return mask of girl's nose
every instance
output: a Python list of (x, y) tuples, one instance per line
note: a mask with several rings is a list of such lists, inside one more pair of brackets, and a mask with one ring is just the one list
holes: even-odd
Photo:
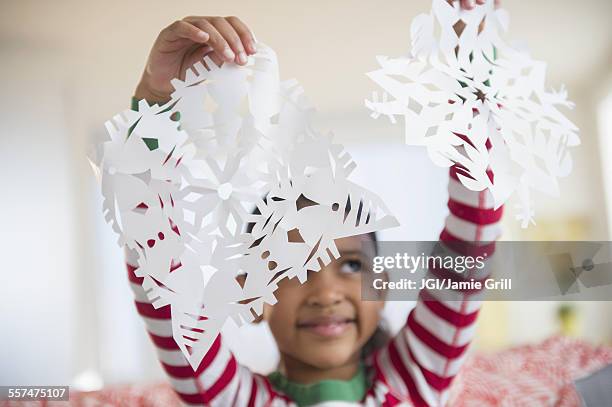
[(316, 273), (312, 273), (313, 275), (309, 276), (308, 282), (311, 283), (309, 289), (309, 295), (307, 299), (307, 305), (315, 307), (329, 307), (341, 303), (345, 297), (342, 284), (332, 275), (334, 274), (332, 270), (327, 270), (323, 269)]

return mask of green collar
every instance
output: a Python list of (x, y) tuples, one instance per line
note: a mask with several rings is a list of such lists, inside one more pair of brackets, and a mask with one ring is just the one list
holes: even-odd
[(324, 380), (311, 384), (302, 384), (293, 382), (288, 379), (278, 371), (271, 373), (268, 378), (275, 389), (282, 392), (288, 396), (301, 407), (309, 406), (318, 403), (329, 401), (338, 401), (357, 402), (363, 400), (367, 390), (367, 379), (364, 365), (360, 364), (357, 373), (349, 380)]

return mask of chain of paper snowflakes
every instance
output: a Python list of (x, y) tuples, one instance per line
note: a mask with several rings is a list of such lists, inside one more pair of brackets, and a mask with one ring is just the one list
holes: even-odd
[(381, 98), (376, 92), (366, 104), (375, 119), (384, 114), (395, 124), (397, 115), (404, 118), (406, 144), (426, 146), (431, 159), (439, 166), (457, 165), (459, 179), (469, 189), (479, 191), (488, 188), (494, 197), (496, 207), (502, 205), (515, 190), (520, 200), (516, 217), (525, 227), (534, 222), (530, 191), (536, 190), (555, 196), (559, 194), (558, 177), (567, 176), (573, 164), (567, 148), (580, 144), (576, 126), (558, 111), (557, 106), (572, 107), (563, 88), (558, 92), (545, 91), (545, 64), (510, 46), (499, 36), (508, 27), (508, 16), (504, 10), (495, 9), (493, 0), (470, 11), (461, 10), (457, 1), (451, 5), (445, 0), (433, 0), (431, 13), (417, 16), (411, 25), (412, 47), (409, 56), (399, 58), (377, 57), (381, 68), (368, 74), (384, 91)]
[[(366, 233), (398, 225), (379, 198), (347, 179), (356, 165), (341, 145), (334, 144), (331, 136), (318, 133), (311, 125), (313, 111), (296, 81), (279, 82), (277, 58), (271, 49), (261, 46), (245, 68), (228, 63), (219, 68), (208, 57), (188, 70), (184, 81), (173, 80), (174, 91), (171, 101), (161, 107), (140, 101), (138, 111), (127, 110), (105, 124), (110, 138), (101, 146), (102, 158), (98, 162), (106, 219), (119, 235), (119, 243), (138, 257), (137, 275), (155, 308), (170, 305), (174, 339), (195, 370), (229, 317), (239, 324), (261, 315), (264, 303), (274, 304), (277, 285), (282, 278), (298, 278), (303, 284), (309, 270), (316, 271), (340, 256), (333, 239)], [(247, 274), (242, 286), (235, 277)], [(251, 233), (244, 231), (247, 223), (252, 224)], [(289, 231), (300, 238), (289, 240)], [(308, 203), (298, 207), (298, 198)]]

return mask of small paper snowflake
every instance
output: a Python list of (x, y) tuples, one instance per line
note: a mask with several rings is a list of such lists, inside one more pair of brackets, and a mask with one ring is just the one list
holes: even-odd
[[(385, 114), (394, 124), (397, 116), (404, 116), (406, 144), (426, 146), (433, 161), (440, 166), (458, 165), (458, 178), (469, 189), (479, 191), (488, 188), (494, 197), (496, 207), (501, 206), (516, 189), (533, 189), (555, 196), (559, 194), (557, 178), (568, 175), (573, 164), (567, 148), (580, 144), (576, 126), (558, 111), (557, 106), (572, 107), (563, 88), (558, 92), (545, 91), (545, 64), (532, 59), (525, 53), (511, 47), (501, 39), (500, 32), (508, 28), (508, 16), (504, 10), (495, 9), (493, 0), (470, 11), (460, 9), (457, 1), (452, 5), (444, 0), (433, 0), (431, 13), (417, 16), (411, 24), (412, 48), (410, 55), (399, 58), (377, 57), (381, 68), (367, 74), (385, 91), (381, 98), (375, 93), (366, 103), (374, 119)], [(524, 228), (533, 220), (533, 208), (526, 192), (520, 194), (520, 217)]]

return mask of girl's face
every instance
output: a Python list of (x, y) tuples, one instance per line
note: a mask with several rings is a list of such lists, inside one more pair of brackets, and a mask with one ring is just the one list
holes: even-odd
[(316, 272), (309, 272), (307, 281), (301, 285), (297, 278), (281, 280), (275, 293), (278, 301), (275, 306), (265, 306), (264, 317), (268, 322), (283, 359), (290, 359), (317, 369), (329, 369), (341, 367), (358, 359), (362, 348), (375, 331), (378, 325), (384, 301), (361, 301), (361, 273), (371, 271), (372, 258), (375, 254), (373, 241), (367, 234), (335, 240), (341, 257)]

